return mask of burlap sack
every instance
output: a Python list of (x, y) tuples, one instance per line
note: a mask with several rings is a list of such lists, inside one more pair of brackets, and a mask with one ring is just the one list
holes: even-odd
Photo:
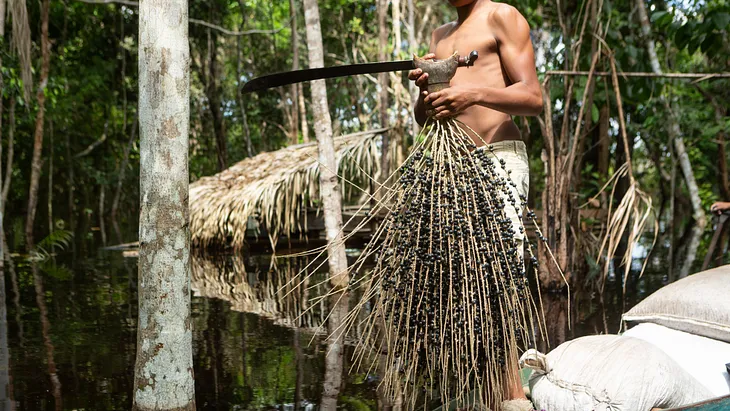
[(666, 286), (655, 292), (622, 316), (623, 321), (630, 323), (654, 323), (673, 329), (723, 341), (730, 342), (730, 265), (720, 267), (694, 274)]
[(612, 335), (598, 335), (579, 338), (562, 344), (546, 355), (530, 350), (521, 357), (521, 365), (534, 368), (530, 380), (531, 400), (537, 409), (564, 411), (649, 411), (653, 408), (672, 408), (713, 398), (713, 394), (662, 351), (651, 344), (636, 338)]

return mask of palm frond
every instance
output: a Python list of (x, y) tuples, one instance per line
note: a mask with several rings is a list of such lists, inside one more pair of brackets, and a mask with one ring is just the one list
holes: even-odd
[(52, 255), (54, 248), (65, 249), (73, 238), (73, 234), (71, 231), (58, 229), (60, 230), (55, 230), (50, 233), (37, 244), (35, 249), (31, 251), (28, 259), (33, 262), (42, 262), (48, 260)]

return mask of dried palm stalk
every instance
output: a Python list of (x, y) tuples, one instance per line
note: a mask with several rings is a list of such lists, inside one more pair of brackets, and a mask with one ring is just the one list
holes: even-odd
[[(626, 248), (623, 256), (621, 256), (624, 269), (622, 274), (622, 286), (625, 294), (627, 278), (632, 265), (633, 250), (639, 242), (647, 228), (650, 218), (654, 215), (651, 196), (640, 189), (639, 184), (634, 176), (632, 166), (622, 101), (613, 53), (608, 55), (611, 69), (612, 83), (617, 103), (618, 115), (626, 162), (618, 168), (607, 182), (591, 200), (596, 200), (612, 185), (611, 192), (608, 198), (608, 213), (606, 231), (603, 236), (596, 261), (604, 261), (601, 282), (601, 292), (602, 292), (614, 258), (622, 239), (626, 238)], [(622, 178), (629, 178), (629, 187), (618, 205), (614, 208), (614, 197), (618, 181)], [(653, 240), (648, 252), (652, 250), (657, 239), (659, 226), (654, 216), (653, 220)], [(650, 259), (646, 258), (638, 275), (642, 275)]]

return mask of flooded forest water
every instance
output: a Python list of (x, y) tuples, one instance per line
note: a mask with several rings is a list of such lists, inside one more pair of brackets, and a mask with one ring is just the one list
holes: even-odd
[[(42, 315), (36, 296), (31, 266), (17, 255), (14, 259), (19, 296), (14, 293), (15, 285), (6, 269), (4, 301), (7, 307), (7, 324), (0, 324), (8, 342), (9, 363), (1, 364), (11, 384), (10, 401), (14, 401), (18, 410), (55, 410), (54, 393), (62, 400), (62, 410), (127, 410), (131, 408), (136, 344), (137, 299), (137, 258), (102, 249), (99, 231), (76, 234), (72, 244), (64, 250), (56, 250), (52, 269), (42, 272), (46, 316)], [(194, 253), (191, 263), (193, 296), (192, 300), (194, 369), (198, 410), (294, 410), (294, 403), (300, 403), (300, 410), (315, 410), (321, 396), (326, 346), (316, 331), (326, 317), (326, 307), (308, 307), (312, 298), (322, 291), (313, 285), (325, 277), (324, 269), (313, 277), (309, 284), (283, 298), (276, 292), (308, 263), (302, 259), (272, 258), (271, 254), (232, 253), (207, 256)], [(675, 267), (669, 275), (669, 243), (661, 238), (650, 257), (646, 273), (638, 279), (642, 259), (635, 259), (624, 296), (621, 282), (611, 277), (602, 296), (594, 291), (573, 290), (572, 319), (569, 327), (565, 297), (542, 293), (552, 347), (567, 339), (590, 334), (619, 332), (620, 314), (661, 286), (684, 275), (680, 266), (686, 266), (688, 273), (699, 270), (712, 232), (708, 229), (703, 235), (695, 258), (689, 253), (690, 261), (684, 261), (687, 251), (681, 246), (691, 243), (684, 237), (676, 238)], [(341, 410), (376, 410), (378, 377), (357, 371), (350, 372), (347, 352), (343, 372), (346, 376), (339, 402)], [(48, 354), (51, 347), (60, 386), (54, 387), (49, 376)], [(43, 325), (48, 326), (50, 341), (44, 341)], [(125, 238), (134, 239), (134, 229)], [(352, 259), (359, 250), (349, 250)]]

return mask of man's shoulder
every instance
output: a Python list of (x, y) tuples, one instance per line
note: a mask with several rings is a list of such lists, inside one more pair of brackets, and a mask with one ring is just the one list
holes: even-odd
[(520, 20), (525, 20), (524, 16), (520, 13), (518, 9), (508, 4), (502, 3), (493, 3), (493, 7), (488, 14), (488, 18), (490, 23), (503, 27)]
[(502, 3), (494, 3), (494, 8), (489, 12), (488, 19), (488, 24), (493, 30), (498, 41), (499, 42), (509, 39), (520, 38), (524, 35), (529, 35), (530, 27), (525, 17), (514, 7), (510, 5)]
[(432, 35), (432, 39), (437, 41), (444, 36), (447, 32), (453, 28), (456, 23), (457, 22), (453, 21), (444, 24), (433, 30)]

